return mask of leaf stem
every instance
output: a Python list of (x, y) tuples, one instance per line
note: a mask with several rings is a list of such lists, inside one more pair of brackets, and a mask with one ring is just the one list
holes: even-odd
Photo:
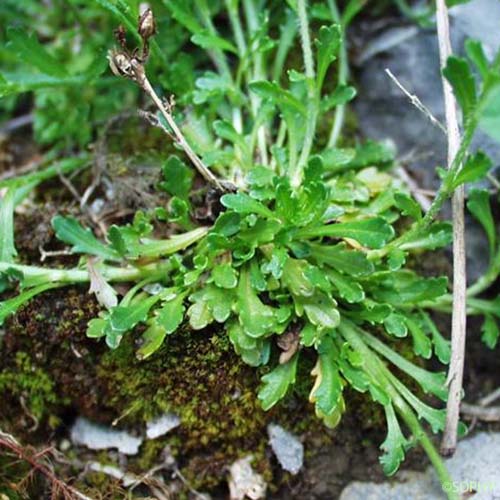
[[(416, 237), (430, 225), (436, 217), (441, 209), (444, 203), (453, 192), (452, 188), (454, 179), (460, 170), (469, 149), (483, 109), (487, 104), (487, 98), (492, 88), (496, 85), (497, 81), (495, 76), (500, 70), (500, 51), (491, 65), (491, 69), (483, 84), (482, 92), (477, 105), (465, 123), (460, 146), (451, 164), (429, 209), (421, 220), (416, 223), (406, 232), (398, 238), (391, 242), (382, 249), (377, 251), (373, 251), (369, 253), (369, 258), (379, 258), (385, 256), (391, 251), (397, 248)], [(490, 274), (488, 280), (492, 278)], [(482, 287), (480, 291), (485, 290)]]
[[(209, 51), (212, 56), (213, 61), (219, 72), (230, 79), (232, 79), (231, 72), (228, 63), (224, 54), (222, 50), (218, 49), (213, 49)], [(209, 8), (205, 0), (198, 0), (197, 4), (198, 8), (201, 18), (203, 24), (209, 33), (214, 36), (218, 36), (217, 30), (211, 20)]]
[(309, 27), (307, 13), (307, 0), (297, 0), (297, 9), (299, 22), (299, 26), (305, 70), (305, 74), (308, 79), (315, 79), (314, 61), (312, 51), (312, 46), (310, 38)]
[[(22, 273), (23, 277), (28, 280), (32, 280), (65, 284), (82, 283), (90, 281), (90, 275), (87, 269), (55, 269), (3, 262), (0, 262), (0, 273), (12, 270)], [(131, 267), (121, 268), (109, 266), (100, 266), (99, 270), (105, 280), (112, 282), (123, 282), (136, 281), (143, 278), (152, 278), (163, 279), (171, 269), (171, 265), (168, 261), (160, 264), (158, 262), (144, 266), (138, 267)]]
[[(244, 0), (243, 4), (249, 33), (253, 35), (258, 31), (259, 23), (254, 0)], [(259, 151), (260, 160), (264, 165), (268, 165), (268, 157), (266, 133), (264, 127), (259, 126), (257, 133), (258, 153)], [(253, 58), (254, 60), (254, 70), (251, 78), (257, 80), (262, 80), (266, 78), (263, 66), (263, 59), (261, 51), (256, 51)], [(256, 117), (261, 104), (261, 98), (251, 92), (250, 97), (253, 117)], [(253, 50), (251, 46), (249, 50)]]
[(238, 13), (237, 4), (231, 0), (225, 0), (226, 7), (229, 14), (229, 18), (231, 26), (236, 42), (239, 53), (240, 58), (244, 57), (247, 51), (247, 47), (243, 30), (240, 18)]
[(279, 83), (283, 75), (283, 68), (288, 54), (293, 44), (297, 31), (296, 17), (293, 11), (289, 10), (287, 13), (287, 18), (285, 23), (281, 29), (281, 35), (275, 57), (272, 74), (273, 76), (273, 80)]
[(352, 348), (361, 354), (364, 362), (364, 366), (370, 374), (382, 387), (389, 395), (398, 412), (412, 433), (414, 437), (422, 446), (435, 470), (439, 480), (445, 492), (450, 500), (459, 500), (458, 494), (448, 487), (452, 483), (452, 479), (442, 459), (431, 441), (425, 432), (414, 412), (391, 382), (390, 378), (392, 375), (387, 368), (380, 360), (376, 354), (366, 345), (354, 324), (343, 319), (339, 327), (339, 331)]
[[(333, 20), (341, 26), (342, 36), (343, 41), (340, 46), (338, 58), (338, 70), (337, 81), (338, 85), (345, 85), (347, 82), (349, 71), (347, 49), (345, 37), (346, 27), (341, 21), (340, 15), (335, 0), (328, 0), (328, 4), (330, 11)], [(345, 117), (345, 105), (344, 104), (336, 106), (330, 137), (327, 144), (327, 148), (334, 148), (337, 144), (343, 125)]]
[[(225, 76), (234, 84), (234, 80), (224, 51), (217, 49), (213, 49), (211, 52), (214, 63), (220, 73)], [(219, 35), (212, 21), (209, 7), (206, 0), (198, 0), (198, 9), (205, 27), (211, 35), (215, 36), (219, 36)], [(243, 128), (242, 121), (242, 114), (241, 109), (235, 105), (233, 107), (233, 126), (240, 134)]]
[(299, 21), (299, 29), (301, 41), (304, 62), (308, 96), (306, 127), (302, 150), (297, 164), (291, 169), (290, 176), (291, 185), (295, 188), (299, 187), (302, 181), (303, 171), (308, 161), (313, 145), (316, 128), (317, 119), (319, 112), (319, 91), (316, 87), (315, 77), (314, 60), (312, 50), (307, 13), (307, 0), (297, 0), (297, 10)]
[(77, 157), (63, 159), (55, 162), (46, 168), (23, 175), (3, 180), (0, 180), (0, 188), (9, 187), (15, 187), (22, 186), (33, 183), (37, 184), (48, 179), (55, 177), (60, 174), (66, 174), (73, 171), (91, 164), (89, 161), (90, 155), (84, 154)]

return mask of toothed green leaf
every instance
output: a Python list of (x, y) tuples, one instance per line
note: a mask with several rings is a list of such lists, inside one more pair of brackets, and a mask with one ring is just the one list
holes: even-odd
[(55, 231), (57, 238), (67, 244), (72, 245), (72, 252), (93, 255), (103, 258), (105, 260), (120, 260), (118, 253), (108, 246), (99, 241), (93, 234), (90, 229), (83, 228), (75, 218), (71, 217), (66, 217), (57, 215), (52, 220), (52, 225)]
[(421, 249), (432, 250), (444, 247), (451, 244), (453, 236), (451, 223), (447, 222), (435, 222), (426, 229), (427, 230), (418, 234), (400, 246), (400, 250), (410, 250)]
[(481, 189), (474, 189), (469, 192), (467, 203), (467, 207), (474, 217), (483, 227), (486, 233), (488, 239), (490, 252), (490, 257), (493, 257), (496, 244), (496, 228), (491, 209), (490, 200), (490, 194), (487, 190)]
[(318, 349), (318, 359), (315, 367), (311, 373), (316, 378), (314, 386), (310, 393), (309, 400), (314, 403), (319, 413), (328, 416), (332, 415), (337, 408), (339, 404), (342, 393), (343, 385), (336, 362), (339, 354), (332, 341), (329, 337), (325, 337), (322, 341)]
[(376, 249), (384, 246), (394, 235), (394, 231), (391, 225), (383, 218), (377, 217), (370, 219), (331, 224), (314, 228), (305, 229), (298, 232), (300, 238), (304, 238), (325, 237), (325, 236), (337, 238), (347, 238), (352, 239), (367, 247)]
[(273, 212), (260, 202), (252, 198), (245, 193), (242, 192), (237, 194), (226, 194), (221, 199), (221, 203), (227, 208), (231, 209), (235, 212), (241, 214), (256, 214), (268, 218), (273, 218), (274, 216)]
[(176, 156), (172, 155), (168, 159), (163, 166), (162, 171), (164, 180), (157, 186), (171, 195), (184, 200), (187, 200), (191, 191), (194, 174), (192, 169), (190, 168)]
[(142, 360), (146, 359), (156, 352), (161, 346), (167, 334), (166, 328), (157, 322), (154, 319), (146, 330), (142, 335), (142, 339), (143, 343), (137, 352), (137, 357)]
[(496, 347), (500, 333), (500, 330), (496, 319), (491, 315), (486, 315), (481, 329), (483, 342), (491, 349), (493, 349)]
[(409, 330), (413, 339), (413, 349), (416, 354), (426, 359), (430, 359), (432, 352), (432, 347), (430, 339), (427, 336), (417, 320), (407, 317), (406, 320)]
[(485, 54), (481, 43), (476, 40), (469, 39), (465, 41), (465, 47), (467, 55), (472, 62), (474, 63), (480, 74), (483, 79), (487, 77), (488, 71), (489, 63), (487, 58)]
[(220, 50), (230, 52), (234, 54), (238, 52), (235, 46), (227, 40), (223, 38), (205, 31), (194, 34), (191, 38), (191, 41), (195, 44), (207, 50)]
[(238, 279), (237, 273), (235, 270), (230, 264), (221, 264), (214, 267), (212, 271), (212, 277), (216, 285), (221, 288), (230, 289), (237, 287)]
[(443, 70), (443, 73), (453, 88), (454, 93), (464, 115), (465, 119), (468, 119), (474, 108), (477, 101), (475, 81), (470, 68), (466, 60), (455, 56), (450, 56), (447, 61), (446, 66)]
[(316, 40), (317, 54), (317, 72), (318, 86), (321, 86), (327, 71), (331, 63), (336, 59), (338, 51), (342, 41), (342, 32), (340, 26), (336, 25), (329, 26), (331, 27), (322, 26), (319, 31), (318, 39)]
[(10, 299), (5, 300), (0, 302), (0, 326), (4, 324), (5, 319), (12, 314), (16, 313), (16, 311), (34, 297), (39, 294), (50, 289), (58, 286), (57, 284), (51, 283), (45, 283), (29, 289)]
[(481, 129), (498, 142), (500, 142), (500, 79), (497, 75), (497, 80), (496, 84), (487, 95), (484, 104), (481, 109), (482, 111), (480, 118), (480, 125)]
[(240, 322), (247, 334), (253, 337), (262, 337), (272, 332), (277, 323), (276, 312), (273, 308), (262, 303), (251, 284), (250, 274), (247, 269), (243, 269), (240, 273), (239, 282), (237, 292), (238, 298), (237, 307)]
[(345, 276), (332, 269), (327, 272), (329, 278), (332, 283), (337, 289), (341, 297), (350, 303), (357, 303), (362, 301), (365, 297), (365, 293), (361, 285), (357, 282), (353, 281), (353, 279)]
[(262, 384), (258, 393), (258, 398), (261, 402), (262, 408), (267, 411), (271, 408), (285, 396), (288, 390), (295, 382), (296, 377), (297, 363), (299, 355), (295, 354), (291, 360), (284, 364), (281, 364), (276, 367), (270, 372), (262, 377)]
[(110, 311), (110, 325), (115, 332), (125, 333), (132, 330), (138, 324), (146, 321), (150, 310), (160, 299), (160, 296), (151, 296), (128, 305), (119, 305)]
[(61, 78), (68, 76), (63, 64), (56, 60), (36, 38), (33, 34), (29, 35), (22, 28), (8, 28), (7, 33), (9, 40), (8, 49), (12, 51), (26, 64), (34, 66), (41, 72), (52, 77)]
[(380, 462), (383, 466), (383, 470), (386, 475), (390, 476), (396, 473), (405, 456), (405, 451), (409, 444), (402, 432), (393, 407), (392, 404), (384, 406), (387, 424), (387, 436), (380, 448), (385, 452), (380, 458)]
[(276, 83), (267, 81), (253, 81), (249, 86), (251, 91), (263, 99), (267, 99), (281, 109), (283, 113), (294, 115), (306, 115), (306, 106), (289, 91), (282, 88)]
[(295, 300), (296, 309), (299, 315), (302, 315), (302, 311), (304, 311), (307, 317), (312, 324), (320, 328), (331, 329), (336, 328), (340, 322), (340, 314), (335, 302), (330, 296), (320, 292), (315, 292), (312, 296), (306, 297), (297, 297)]
[(406, 337), (408, 332), (406, 321), (404, 316), (398, 313), (392, 312), (384, 321), (384, 326), (387, 332), (392, 335), (396, 337)]
[(165, 334), (171, 334), (175, 332), (183, 320), (185, 310), (184, 301), (185, 293), (178, 293), (175, 297), (162, 303), (161, 307), (156, 312), (156, 322), (165, 329)]
[(422, 211), (420, 207), (416, 201), (410, 196), (405, 193), (394, 193), (394, 199), (397, 207), (401, 210), (402, 214), (410, 217), (417, 221), (422, 218)]
[(490, 158), (480, 151), (474, 155), (468, 157), (465, 163), (453, 181), (452, 185), (453, 189), (463, 184), (477, 181), (483, 178), (488, 173), (492, 166)]
[(365, 276), (369, 275), (374, 271), (374, 267), (363, 252), (354, 250), (348, 249), (345, 243), (340, 243), (336, 245), (328, 245), (310, 244), (309, 248), (312, 256), (321, 264), (327, 264), (334, 269), (340, 272), (353, 276)]
[(15, 189), (12, 188), (7, 190), (2, 199), (0, 197), (0, 262), (13, 262), (15, 257), (18, 255), (14, 243), (14, 217), (15, 195)]

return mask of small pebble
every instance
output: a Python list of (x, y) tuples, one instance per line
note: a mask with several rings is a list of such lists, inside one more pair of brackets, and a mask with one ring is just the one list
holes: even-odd
[(292, 434), (279, 425), (270, 424), (267, 429), (268, 430), (269, 440), (271, 446), (282, 468), (294, 475), (298, 473), (302, 467), (304, 456), (304, 448), (302, 443)]

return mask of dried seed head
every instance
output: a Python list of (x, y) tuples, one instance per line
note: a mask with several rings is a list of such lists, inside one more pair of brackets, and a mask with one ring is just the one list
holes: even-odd
[(126, 48), (126, 33), (125, 28), (121, 25), (119, 25), (117, 29), (114, 31), (114, 35), (121, 48), (125, 50)]
[(138, 27), (138, 32), (142, 39), (146, 42), (152, 36), (156, 33), (156, 25), (153, 13), (150, 8), (146, 8), (142, 13), (139, 18)]
[(109, 51), (107, 56), (111, 70), (117, 76), (121, 76), (129, 78), (133, 78), (134, 76), (133, 67), (131, 59), (126, 53), (121, 51), (113, 50)]

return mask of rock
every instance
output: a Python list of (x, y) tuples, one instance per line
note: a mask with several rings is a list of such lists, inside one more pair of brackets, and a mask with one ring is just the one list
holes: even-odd
[(100, 463), (96, 462), (89, 462), (87, 466), (89, 470), (102, 473), (107, 475), (122, 482), (124, 487), (128, 487), (132, 485), (137, 482), (140, 478), (134, 475), (128, 474), (124, 472), (120, 469), (112, 465), (104, 465)]
[(302, 443), (293, 435), (278, 425), (270, 424), (268, 427), (269, 442), (282, 468), (294, 475), (298, 473), (302, 467), (304, 455), (304, 448)]
[(484, 47), (487, 56), (492, 59), (500, 45), (500, 31), (498, 28), (500, 21), (500, 2), (493, 0), (474, 0), (474, 2), (468, 2), (457, 5), (449, 10), (453, 21), (453, 28), (458, 29), (462, 33), (469, 38), (480, 40)]
[(266, 491), (266, 484), (262, 476), (254, 471), (251, 466), (251, 462), (253, 457), (250, 455), (234, 462), (230, 467), (230, 476), (229, 480), (230, 498), (232, 500), (243, 500), (247, 498), (251, 500), (258, 500), (265, 497)]
[[(444, 112), (443, 95), (439, 64), (439, 52), (435, 29), (415, 29), (415, 25), (400, 22), (400, 25), (387, 28), (376, 34), (366, 35), (372, 28), (368, 25), (360, 25), (358, 34), (364, 41), (364, 46), (357, 59), (359, 66), (358, 98), (353, 102), (361, 131), (365, 137), (378, 140), (392, 140), (396, 145), (399, 157), (404, 159), (404, 165), (420, 187), (434, 190), (440, 183), (434, 167), (446, 165), (447, 140), (445, 134), (417, 109), (387, 75), (385, 69), (389, 69), (410, 93), (416, 95), (438, 120), (444, 123)], [(455, 53), (464, 54), (464, 42), (468, 37), (482, 41), (487, 54), (492, 55), (500, 48), (500, 3), (496, 0), (476, 0), (450, 9), (452, 41)], [(473, 238), (468, 238), (467, 251), (469, 271), (468, 276), (471, 281), (475, 281), (488, 265), (488, 254), (483, 250), (487, 240), (480, 234), (481, 245), (471, 245)], [(500, 166), (500, 145), (479, 130), (474, 140), (472, 149), (482, 149), (492, 158), (495, 170)], [(449, 211), (444, 214), (449, 217)]]
[[(446, 135), (411, 104), (409, 100), (386, 75), (385, 68), (389, 69), (409, 92), (416, 95), (438, 120), (444, 123), (444, 109), (437, 39), (433, 30), (392, 27), (366, 43), (366, 47), (358, 58), (363, 64), (361, 68), (358, 97), (354, 102), (355, 109), (358, 115), (360, 129), (366, 137), (381, 140), (391, 139), (396, 144), (400, 157), (404, 157), (423, 188), (435, 188), (439, 182), (434, 170), (437, 165), (446, 165)], [(470, 34), (462, 30), (470, 27), (466, 20), (468, 11), (459, 10), (454, 17), (452, 32), (455, 51), (463, 54), (463, 43)], [(496, 166), (500, 165), (500, 146), (479, 130), (472, 147), (482, 149), (491, 156)], [(488, 42), (484, 47), (500, 47), (500, 30), (495, 30), (495, 36), (475, 37)], [(500, 9), (497, 0), (478, 0), (480, 4), (476, 9), (482, 9), (481, 4), (490, 3), (496, 4), (497, 8), (493, 10), (493, 18)], [(496, 22), (500, 25), (500, 12)], [(483, 12), (484, 19), (489, 16)], [(479, 34), (474, 30), (473, 35)]]
[(426, 472), (401, 471), (393, 480), (378, 484), (370, 482), (352, 482), (341, 493), (340, 500), (356, 500), (360, 498), (367, 500), (426, 500), (430, 499), (438, 500), (447, 498), (444, 488), (461, 494), (477, 492), (473, 495), (474, 500), (493, 500), (500, 497), (500, 482), (498, 478), (498, 466), (500, 462), (500, 433), (491, 434), (483, 432), (471, 438), (461, 441), (454, 456), (446, 461), (446, 466), (453, 479), (452, 483), (446, 485), (442, 488), (432, 467), (428, 468)]
[(163, 435), (167, 433), (171, 430), (180, 425), (181, 422), (179, 417), (172, 413), (167, 413), (150, 422), (147, 422), (146, 427), (146, 435), (148, 439), (154, 439)]
[(121, 431), (96, 424), (82, 417), (78, 417), (70, 432), (71, 439), (74, 444), (83, 445), (94, 450), (99, 450), (115, 448), (121, 453), (129, 455), (134, 455), (138, 453), (139, 448), (143, 441), (141, 437), (134, 437), (125, 431)]

